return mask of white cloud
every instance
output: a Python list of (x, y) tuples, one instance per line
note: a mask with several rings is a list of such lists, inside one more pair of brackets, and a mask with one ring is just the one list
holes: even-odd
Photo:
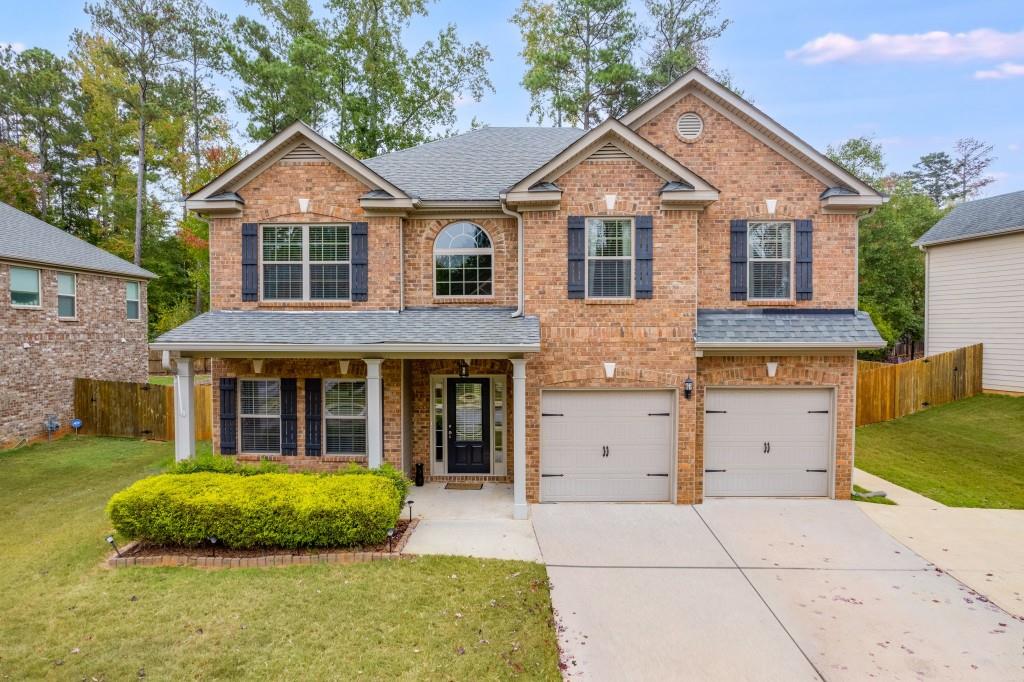
[(25, 44), (18, 42), (0, 42), (0, 48), (5, 48), (10, 47), (16, 52), (23, 52), (26, 48)]
[(982, 80), (991, 79), (1003, 79), (1017, 77), (1024, 77), (1024, 64), (1005, 62), (992, 69), (986, 70), (979, 70), (975, 72), (974, 78)]
[(1012, 152), (1016, 152), (1020, 150), (1021, 149), (1021, 145), (1017, 143), (1010, 143), (1007, 147), (1008, 150)]
[(971, 31), (951, 34), (943, 31), (934, 31), (917, 34), (871, 34), (865, 38), (858, 39), (839, 33), (829, 33), (808, 42), (798, 49), (786, 51), (787, 57), (810, 64), (817, 64), (839, 61), (878, 62), (895, 61), (959, 61), (973, 59), (1007, 59), (1024, 55), (1024, 32), (1008, 33), (990, 29), (977, 29)]

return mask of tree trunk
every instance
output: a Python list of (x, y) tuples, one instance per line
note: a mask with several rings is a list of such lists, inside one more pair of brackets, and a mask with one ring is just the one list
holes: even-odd
[(144, 108), (146, 99), (140, 97), (139, 132), (137, 167), (137, 194), (135, 216), (134, 245), (134, 253), (133, 262), (137, 265), (141, 265), (142, 240), (143, 228), (143, 209), (145, 201), (145, 175), (146, 171), (145, 146), (146, 125)]

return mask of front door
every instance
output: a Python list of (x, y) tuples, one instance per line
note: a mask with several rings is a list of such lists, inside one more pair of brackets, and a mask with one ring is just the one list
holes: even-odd
[(485, 378), (451, 378), (447, 380), (448, 466), (448, 474), (490, 474), (490, 380)]

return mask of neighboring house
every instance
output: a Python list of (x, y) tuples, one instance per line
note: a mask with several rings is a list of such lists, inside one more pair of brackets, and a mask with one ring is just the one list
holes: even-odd
[(930, 355), (977, 343), (984, 343), (983, 386), (985, 390), (1024, 393), (1024, 190), (968, 202), (957, 206), (916, 242), (926, 257), (925, 353)]
[(147, 381), (147, 337), (146, 284), (155, 275), (6, 204), (0, 203), (0, 380), (0, 449), (48, 435), (44, 422), (52, 415), (63, 433), (69, 429), (73, 413), (73, 383), (75, 377), (132, 381)]
[[(720, 84), (695, 69), (630, 113), (586, 132), (564, 128), (486, 128), (360, 162), (300, 122), (287, 128), (186, 200), (188, 208), (210, 219), (212, 310), (157, 339), (154, 348), (185, 357), (213, 356), (215, 449), (245, 458), (271, 457), (303, 468), (387, 462), (411, 472), (421, 464), (428, 480), (512, 481), (515, 515), (525, 518), (528, 502), (584, 500), (655, 500), (691, 503), (712, 495), (850, 496), (854, 420), (855, 350), (884, 345), (866, 314), (856, 312), (857, 214), (881, 203), (883, 197)], [(191, 390), (188, 361), (178, 363), (182, 391)], [(194, 445), (184, 435), (177, 454), (188, 457)], [(188, 433), (188, 414), (178, 432)]]

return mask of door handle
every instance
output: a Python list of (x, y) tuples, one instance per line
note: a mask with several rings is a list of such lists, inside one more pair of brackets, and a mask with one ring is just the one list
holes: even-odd
[(769, 441), (767, 444), (767, 453), (770, 454), (771, 450), (771, 445)]
[(767, 442), (763, 442), (762, 445), (762, 452), (763, 454), (767, 454)]

